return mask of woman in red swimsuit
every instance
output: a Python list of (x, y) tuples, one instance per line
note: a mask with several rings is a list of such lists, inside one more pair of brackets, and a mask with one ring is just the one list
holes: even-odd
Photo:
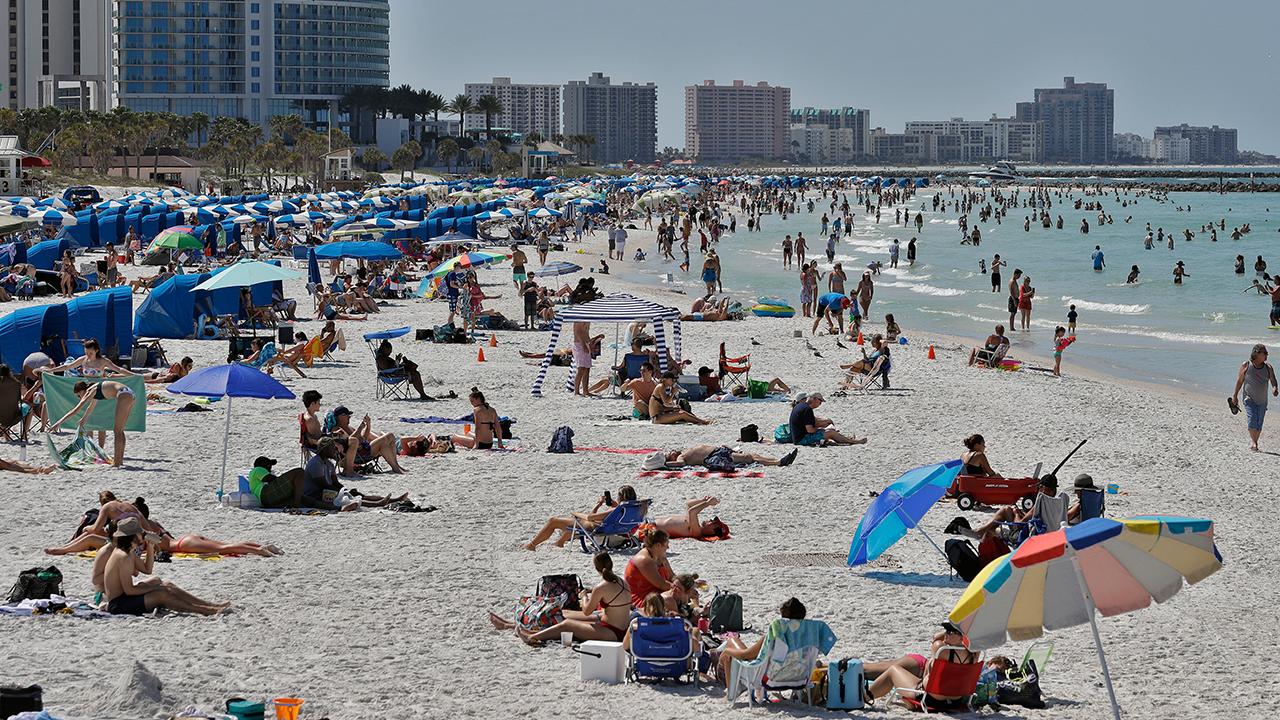
[(624, 572), (624, 577), (631, 594), (631, 605), (640, 609), (649, 593), (661, 593), (671, 588), (674, 573), (666, 557), (670, 539), (667, 532), (659, 529), (648, 534), (645, 539), (643, 548), (632, 557)]
[(569, 610), (564, 612), (564, 620), (535, 634), (520, 630), (515, 624), (490, 612), (490, 622), (498, 629), (515, 629), (522, 640), (531, 645), (539, 645), (549, 640), (559, 640), (561, 632), (572, 632), (574, 639), (579, 641), (596, 640), (620, 642), (625, 635), (631, 609), (627, 586), (614, 574), (612, 558), (607, 552), (601, 552), (594, 557), (594, 565), (603, 580), (589, 593), (583, 592), (581, 613)]

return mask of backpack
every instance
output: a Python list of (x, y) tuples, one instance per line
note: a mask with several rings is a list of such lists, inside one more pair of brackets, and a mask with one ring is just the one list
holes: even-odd
[(759, 430), (757, 424), (749, 424), (749, 425), (742, 427), (740, 431), (740, 442), (747, 442), (756, 443), (760, 442)]
[(965, 539), (948, 539), (944, 546), (947, 559), (950, 566), (958, 576), (967, 582), (972, 581), (984, 567), (978, 556), (977, 552), (969, 541)]
[(1045, 704), (1042, 698), (1038, 678), (1038, 671), (1034, 662), (1029, 660), (1026, 665), (1025, 671), (1019, 679), (1007, 679), (999, 681), (996, 688), (996, 698), (1000, 704), (1009, 705), (1018, 705), (1035, 709), (1043, 709)]
[(826, 700), (826, 708), (839, 710), (862, 709), (864, 705), (863, 691), (865, 686), (863, 662), (857, 659), (844, 658), (828, 665), (828, 682)]
[(561, 594), (553, 597), (541, 596), (523, 596), (517, 601), (515, 609), (515, 621), (522, 630), (533, 632), (543, 630), (563, 621), (563, 611), (566, 606), (567, 595)]
[(778, 443), (793, 443), (790, 426), (788, 423), (778, 425), (774, 432), (774, 440)]
[(741, 596), (735, 593), (717, 591), (711, 600), (708, 609), (709, 628), (714, 632), (733, 631), (738, 632), (746, 629), (743, 624), (743, 604)]
[(63, 578), (61, 573), (54, 565), (44, 569), (34, 568), (20, 572), (18, 580), (11, 589), (7, 599), (7, 603), (17, 603), (27, 599), (49, 599), (52, 594), (62, 595), (61, 583)]
[(536, 595), (543, 597), (555, 597), (561, 595), (568, 595), (562, 606), (565, 609), (581, 611), (580, 597), (583, 587), (579, 578), (576, 574), (544, 575), (537, 585)]
[(42, 688), (38, 684), (27, 687), (5, 686), (0, 688), (0, 717), (8, 717), (26, 712), (39, 712), (43, 710), (42, 695)]
[(572, 439), (574, 432), (569, 426), (560, 426), (554, 431), (552, 440), (548, 448), (548, 453), (574, 453)]
[(720, 472), (732, 472), (737, 470), (737, 465), (732, 458), (732, 450), (725, 446), (720, 446), (707, 455), (702, 464), (709, 470)]

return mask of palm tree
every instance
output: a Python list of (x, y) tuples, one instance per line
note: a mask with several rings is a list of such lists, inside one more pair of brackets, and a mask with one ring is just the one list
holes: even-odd
[(208, 129), (210, 122), (210, 117), (206, 114), (202, 112), (193, 112), (188, 117), (190, 127), (196, 138), (196, 148), (199, 149), (203, 143), (202, 137), (204, 132)]
[(485, 154), (485, 149), (480, 146), (474, 146), (467, 151), (467, 156), (474, 168), (479, 168), (484, 160)]
[(277, 138), (284, 144), (296, 144), (296, 139), (304, 128), (302, 118), (295, 114), (273, 116), (268, 120), (268, 125), (272, 138)]
[(436, 149), (436, 153), (438, 157), (446, 161), (450, 173), (454, 172), (452, 164), (453, 160), (461, 151), (460, 147), (454, 139), (450, 138), (446, 138), (440, 141)]
[(475, 109), (485, 115), (485, 136), (486, 140), (492, 140), (492, 124), (493, 116), (503, 113), (503, 107), (500, 101), (494, 95), (484, 95), (476, 102)]
[(370, 147), (364, 151), (361, 157), (361, 165), (367, 170), (376, 172), (380, 170), (382, 166), (390, 162), (384, 153), (376, 147)]
[(417, 159), (422, 155), (422, 148), (417, 141), (410, 139), (394, 151), (391, 160), (394, 167), (400, 171), (400, 177), (403, 182), (405, 171), (411, 171), (416, 164)]
[(538, 144), (542, 142), (543, 140), (542, 136), (536, 131), (532, 131), (524, 136), (523, 145), (536, 148)]
[(464, 119), (465, 115), (469, 114), (475, 111), (476, 107), (471, 98), (464, 94), (458, 94), (448, 104), (446, 111), (458, 115), (459, 125), (459, 136), (464, 135), (463, 129)]
[(585, 147), (588, 151), (586, 154), (589, 161), (590, 157), (590, 150), (597, 142), (595, 136), (588, 134), (579, 135), (579, 141), (581, 145)]

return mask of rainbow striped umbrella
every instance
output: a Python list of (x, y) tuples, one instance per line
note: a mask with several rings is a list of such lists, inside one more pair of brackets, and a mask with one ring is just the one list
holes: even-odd
[(1180, 591), (1184, 581), (1193, 585), (1219, 570), (1223, 563), (1212, 538), (1214, 526), (1211, 520), (1158, 516), (1149, 516), (1120, 521), (1099, 518), (1030, 538), (1011, 553), (989, 564), (970, 584), (948, 617), (966, 633), (974, 649), (997, 647), (1006, 641), (1038, 638), (1046, 631), (1090, 623), (1115, 719), (1120, 717), (1096, 622), (1095, 611), (1109, 617), (1148, 607), (1153, 599), (1162, 604)]
[(506, 253), (491, 251), (474, 251), (461, 254), (440, 264), (424, 276), (424, 280), (442, 277), (452, 270), (474, 268), (508, 259), (510, 255)]

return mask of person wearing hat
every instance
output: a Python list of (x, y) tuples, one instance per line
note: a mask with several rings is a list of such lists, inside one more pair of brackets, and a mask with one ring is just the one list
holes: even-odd
[(1184, 277), (1190, 277), (1190, 274), (1185, 271), (1184, 261), (1177, 261), (1177, 262), (1173, 270), (1173, 281), (1175, 285), (1181, 285)]
[(302, 500), (305, 483), (304, 471), (301, 467), (292, 469), (278, 476), (273, 473), (273, 469), (278, 461), (264, 456), (259, 456), (254, 462), (254, 466), (247, 476), (252, 494), (258, 498), (263, 508), (275, 509), (304, 507)]
[(1102, 517), (1105, 513), (1105, 496), (1102, 490), (1095, 485), (1092, 477), (1085, 473), (1080, 473), (1075, 478), (1073, 484), (1076, 497), (1076, 502), (1068, 512), (1068, 524), (1074, 524), (1098, 517)]
[[(178, 612), (213, 615), (230, 607), (230, 603), (209, 603), (155, 576), (139, 582), (133, 578), (139, 574), (150, 574), (160, 538), (152, 533), (144, 533), (140, 518), (130, 516), (122, 519), (112, 534), (110, 552), (102, 578), (103, 589), (107, 600), (107, 612), (118, 615), (143, 615), (157, 609), (168, 609)], [(142, 553), (136, 552), (135, 547), (141, 547)]]
[[(402, 474), (406, 471), (400, 465), (397, 458), (397, 439), (394, 433), (375, 433), (371, 428), (371, 418), (366, 413), (358, 427), (352, 428), (350, 422), (353, 412), (345, 406), (340, 404), (332, 411), (333, 425), (324, 429), (337, 438), (357, 440), (356, 458), (355, 462), (362, 464), (376, 458), (380, 458), (387, 462), (393, 473)], [(353, 469), (353, 464), (348, 461), (348, 467)], [(347, 474), (351, 474), (351, 469), (347, 469)]]
[(1056, 531), (1068, 523), (1070, 496), (1067, 492), (1058, 493), (1058, 480), (1052, 473), (1039, 478), (1037, 485), (1038, 492), (1031, 508), (1022, 514), (1013, 506), (1002, 507), (994, 514), (991, 521), (970, 531), (962, 525), (959, 534), (984, 539), (988, 535), (997, 534), (1004, 523), (1031, 524), (1031, 534)]
[(846, 436), (835, 429), (831, 419), (817, 417), (814, 411), (821, 406), (825, 399), (822, 393), (811, 393), (807, 395), (801, 395), (792, 410), (789, 420), (792, 442), (797, 445), (820, 446), (825, 444), (846, 445), (864, 444), (868, 441), (866, 437), (859, 439), (851, 435)]

